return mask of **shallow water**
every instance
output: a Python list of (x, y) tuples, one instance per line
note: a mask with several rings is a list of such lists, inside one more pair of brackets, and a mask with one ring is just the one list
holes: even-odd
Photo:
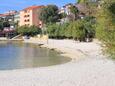
[(46, 48), (41, 48), (38, 46), (34, 44), (23, 43), (11, 42), (4, 42), (0, 41), (0, 70), (4, 70), (19, 69), (26, 68), (41, 67), (55, 65), (65, 63), (70, 61), (71, 59), (71, 58), (60, 56), (60, 53), (52, 50), (50, 50)]

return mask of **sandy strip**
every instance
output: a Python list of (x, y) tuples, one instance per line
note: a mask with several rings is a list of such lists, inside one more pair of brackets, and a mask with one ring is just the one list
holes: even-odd
[[(44, 44), (45, 47), (54, 48), (63, 52), (66, 54), (70, 55), (74, 60), (70, 62), (65, 64), (47, 67), (36, 68), (30, 69), (25, 69), (6, 71), (0, 71), (0, 86), (115, 86), (115, 81), (114, 83), (115, 77), (115, 63), (112, 61), (107, 59), (102, 55), (101, 48), (98, 42), (86, 43), (77, 43), (71, 40), (49, 40), (49, 43), (44, 42), (45, 46)], [(37, 42), (28, 40), (28, 41), (25, 42), (34, 43), (39, 43)], [(79, 60), (75, 58), (77, 58), (82, 58)], [(85, 55), (85, 59), (84, 57)]]

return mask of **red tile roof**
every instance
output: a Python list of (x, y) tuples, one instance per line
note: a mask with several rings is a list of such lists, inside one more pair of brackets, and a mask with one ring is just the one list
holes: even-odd
[(41, 8), (45, 6), (42, 5), (40, 6), (31, 6), (24, 9), (22, 10), (30, 10), (38, 8)]
[(1, 17), (12, 15), (15, 15), (17, 13), (15, 12), (10, 12), (12, 13), (8, 13), (0, 14), (0, 18)]
[(8, 16), (10, 14), (0, 14), (0, 17)]

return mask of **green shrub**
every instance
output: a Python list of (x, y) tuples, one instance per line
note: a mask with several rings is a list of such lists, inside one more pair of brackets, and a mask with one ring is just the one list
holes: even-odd
[(109, 1), (107, 0), (103, 0), (106, 2), (101, 6), (103, 7), (99, 10), (98, 11), (97, 16), (96, 14), (97, 22), (96, 33), (96, 37), (100, 40), (106, 45), (105, 49), (105, 53), (109, 54), (111, 58), (112, 57), (114, 60), (115, 58), (115, 22), (114, 21), (115, 17), (113, 16), (115, 16), (114, 12), (115, 14), (114, 10), (115, 6), (113, 5), (115, 5), (115, 1), (113, 0)]
[(70, 23), (58, 24), (51, 24), (47, 25), (47, 31), (49, 35), (50, 38), (56, 38), (60, 39), (65, 38), (73, 39), (83, 41), (85, 41), (85, 37), (86, 39), (87, 35), (90, 35), (87, 37), (89, 37), (93, 38), (95, 34), (95, 26), (94, 28), (95, 25), (91, 23), (84, 20), (76, 20), (78, 21), (68, 22)]
[(35, 26), (21, 26), (17, 28), (16, 31), (20, 34), (30, 36), (34, 36), (41, 33), (41, 29)]

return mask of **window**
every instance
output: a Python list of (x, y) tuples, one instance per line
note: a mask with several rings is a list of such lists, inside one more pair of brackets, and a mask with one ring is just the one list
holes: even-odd
[(27, 21), (29, 22), (31, 20), (28, 19)]
[(29, 22), (31, 20), (28, 19), (26, 20), (23, 21), (25, 22)]
[(24, 15), (24, 17), (29, 17), (31, 15)]

